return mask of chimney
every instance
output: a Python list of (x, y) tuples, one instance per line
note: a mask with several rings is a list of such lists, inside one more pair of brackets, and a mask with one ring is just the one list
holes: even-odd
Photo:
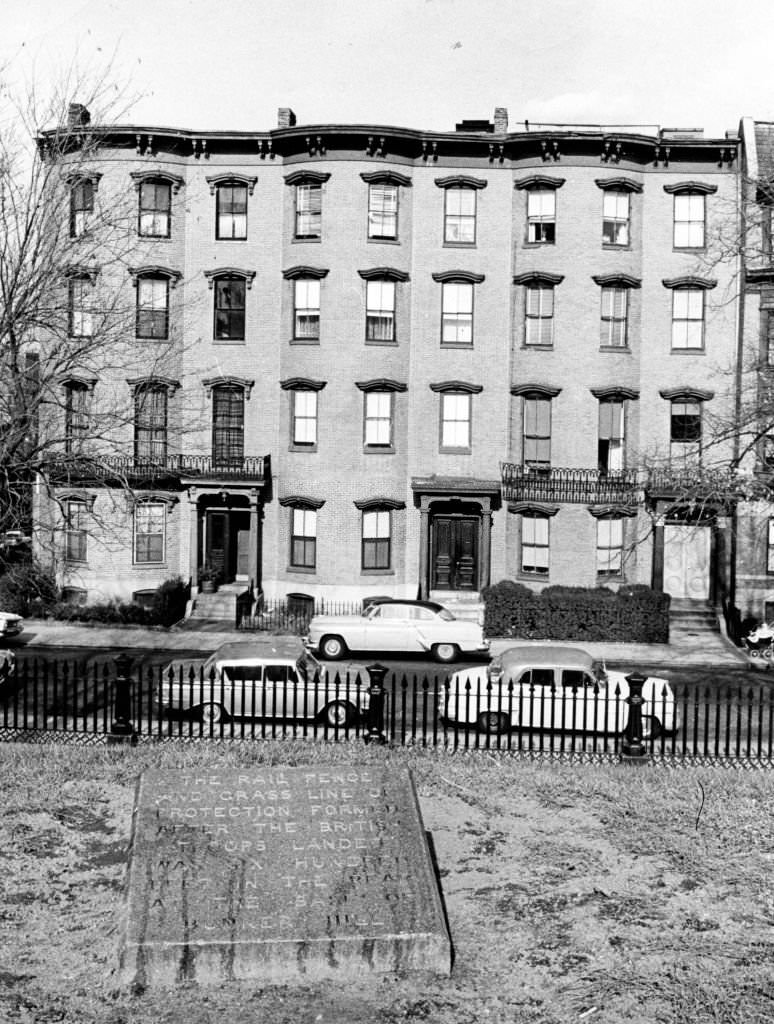
[(493, 119), (494, 123), (494, 130), (496, 134), (506, 134), (508, 130), (508, 112), (507, 108), (501, 107), (497, 107), (494, 111), (494, 115)]
[(89, 124), (91, 119), (90, 113), (84, 105), (79, 103), (70, 103), (68, 110), (68, 126), (73, 127), (85, 126)]
[(278, 128), (280, 129), (294, 127), (296, 124), (296, 114), (289, 108), (278, 108)]

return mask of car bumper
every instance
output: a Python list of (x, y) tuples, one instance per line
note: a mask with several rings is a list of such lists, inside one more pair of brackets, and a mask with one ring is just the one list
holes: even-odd
[(0, 627), (0, 639), (18, 637), (23, 631), (23, 623), (18, 624), (11, 624), (4, 627)]

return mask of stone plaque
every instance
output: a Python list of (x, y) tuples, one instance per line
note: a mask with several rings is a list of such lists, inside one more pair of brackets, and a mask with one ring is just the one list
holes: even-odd
[(418, 971), (449, 974), (452, 949), (411, 773), (377, 768), (272, 768), (243, 770), (149, 770), (142, 774), (137, 792), (120, 969), (123, 982), (140, 987), (194, 981), (204, 985), (249, 978), (261, 983), (309, 983), (318, 979)]

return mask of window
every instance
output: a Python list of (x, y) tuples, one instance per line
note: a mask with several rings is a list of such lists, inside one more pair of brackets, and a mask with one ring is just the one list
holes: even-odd
[(476, 190), (472, 188), (445, 188), (444, 242), (474, 244), (476, 239)]
[(686, 192), (674, 195), (674, 248), (702, 248), (705, 243), (705, 194)]
[(312, 278), (297, 278), (294, 283), (294, 338), (300, 340), (318, 340), (320, 336), (320, 280)]
[(620, 286), (604, 286), (601, 290), (601, 333), (600, 342), (602, 347), (626, 347), (628, 343), (627, 331), (628, 325), (628, 289)]
[(293, 508), (291, 512), (291, 537), (290, 566), (310, 570), (314, 570), (316, 566), (317, 512), (311, 509)]
[(536, 188), (528, 191), (527, 210), (528, 233), (527, 240), (531, 243), (551, 244), (555, 242), (556, 214), (556, 189)]
[(625, 246), (629, 245), (630, 203), (630, 196), (628, 192), (608, 190), (603, 193), (603, 244), (610, 245)]
[(245, 311), (246, 283), (244, 278), (233, 276), (224, 276), (215, 279), (214, 337), (218, 340), (245, 340)]
[(523, 461), (525, 466), (537, 468), (549, 468), (551, 460), (550, 450), (551, 446), (551, 399), (539, 396), (524, 397), (523, 420)]
[(441, 394), (441, 449), (469, 450), (471, 445), (471, 395), (466, 393), (449, 392)]
[(623, 549), (624, 535), (622, 518), (598, 518), (597, 523), (596, 556), (597, 566), (597, 576), (602, 577), (621, 576), (623, 568)]
[(171, 184), (161, 181), (142, 181), (139, 187), (139, 235), (143, 237), (154, 237), (169, 238), (171, 231)]
[(774, 311), (767, 310), (763, 312), (765, 337), (765, 358), (768, 366), (774, 366)]
[(244, 391), (240, 386), (220, 385), (212, 388), (213, 416), (213, 460), (214, 468), (224, 469), (229, 468), (241, 468), (244, 454)]
[(364, 394), (364, 445), (369, 448), (388, 448), (392, 446), (392, 422), (393, 396), (392, 392), (369, 391)]
[(382, 279), (375, 279), (366, 281), (366, 341), (390, 342), (395, 340), (395, 281)]
[(151, 339), (168, 339), (169, 307), (169, 280), (164, 277), (151, 277), (147, 276), (137, 278), (136, 334), (138, 338)]
[(67, 561), (85, 562), (87, 558), (87, 533), (86, 529), (88, 506), (86, 501), (78, 500), (68, 500), (65, 507), (65, 557)]
[(69, 333), (71, 337), (78, 337), (87, 338), (92, 336), (94, 328), (92, 305), (94, 288), (90, 278), (86, 276), (74, 277), (69, 281)]
[(624, 467), (624, 402), (619, 399), (599, 400), (598, 465), (600, 473), (607, 474), (621, 473)]
[(672, 461), (679, 464), (687, 462), (695, 464), (699, 460), (701, 451), (702, 426), (701, 417), (701, 402), (687, 399), (674, 399), (671, 403), (670, 432), (670, 453)]
[(673, 293), (672, 341), (672, 349), (703, 349), (704, 309), (704, 290), (692, 288), (674, 288)]
[(318, 183), (306, 183), (296, 185), (296, 211), (295, 238), (317, 239), (321, 237), (322, 186)]
[(135, 452), (135, 460), (142, 463), (165, 464), (167, 449), (167, 391), (165, 387), (151, 385), (137, 388), (135, 395), (134, 428), (135, 432), (134, 446)]
[(310, 448), (317, 445), (317, 418), (318, 396), (316, 391), (308, 390), (293, 390), (292, 439), (293, 445)]
[(94, 198), (95, 190), (94, 183), (89, 179), (80, 179), (71, 186), (70, 195), (70, 237), (75, 238), (80, 237), (89, 229), (94, 209)]
[(530, 346), (551, 346), (553, 342), (554, 308), (554, 289), (553, 285), (535, 283), (527, 286), (526, 291), (525, 316), (525, 345)]
[[(767, 574), (774, 574), (774, 518), (769, 518), (768, 523), (767, 548)], [(772, 620), (767, 617), (766, 621), (770, 622)]]
[(65, 386), (65, 451), (69, 454), (77, 454), (81, 452), (83, 443), (88, 435), (89, 423), (88, 413), (89, 389), (87, 385), (79, 382), (68, 382)]
[(368, 209), (368, 237), (374, 239), (397, 239), (398, 200), (398, 188), (396, 184), (369, 184)]
[(473, 345), (473, 285), (466, 282), (444, 282), (442, 286), (442, 344)]
[(243, 240), (247, 238), (247, 203), (248, 191), (247, 186), (239, 184), (222, 184), (217, 186), (216, 197), (216, 240)]
[(388, 509), (379, 511), (364, 511), (362, 518), (362, 558), (361, 565), (363, 571), (389, 569), (391, 565), (391, 513)]
[(142, 502), (135, 505), (134, 514), (134, 563), (159, 563), (164, 561), (165, 553), (165, 531), (166, 505), (161, 502)]
[(533, 514), (522, 514), (521, 544), (521, 573), (532, 575), (547, 576), (549, 571), (549, 518), (543, 515)]

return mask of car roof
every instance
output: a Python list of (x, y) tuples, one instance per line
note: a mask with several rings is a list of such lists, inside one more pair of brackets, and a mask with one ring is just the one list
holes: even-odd
[(595, 663), (594, 658), (586, 651), (580, 648), (557, 644), (529, 645), (525, 644), (508, 648), (495, 658), (508, 672), (521, 668), (536, 667), (553, 667), (591, 671)]
[(421, 600), (388, 598), (384, 599), (380, 599), (370, 602), (370, 606), (390, 604), (396, 604), (408, 606), (413, 606), (426, 608), (436, 612), (443, 610), (444, 606), (436, 602)]
[(218, 648), (207, 658), (207, 662), (218, 661), (254, 661), (258, 659), (266, 661), (296, 659), (304, 652), (304, 647), (299, 638), (288, 637), (270, 640), (249, 640), (227, 641)]

